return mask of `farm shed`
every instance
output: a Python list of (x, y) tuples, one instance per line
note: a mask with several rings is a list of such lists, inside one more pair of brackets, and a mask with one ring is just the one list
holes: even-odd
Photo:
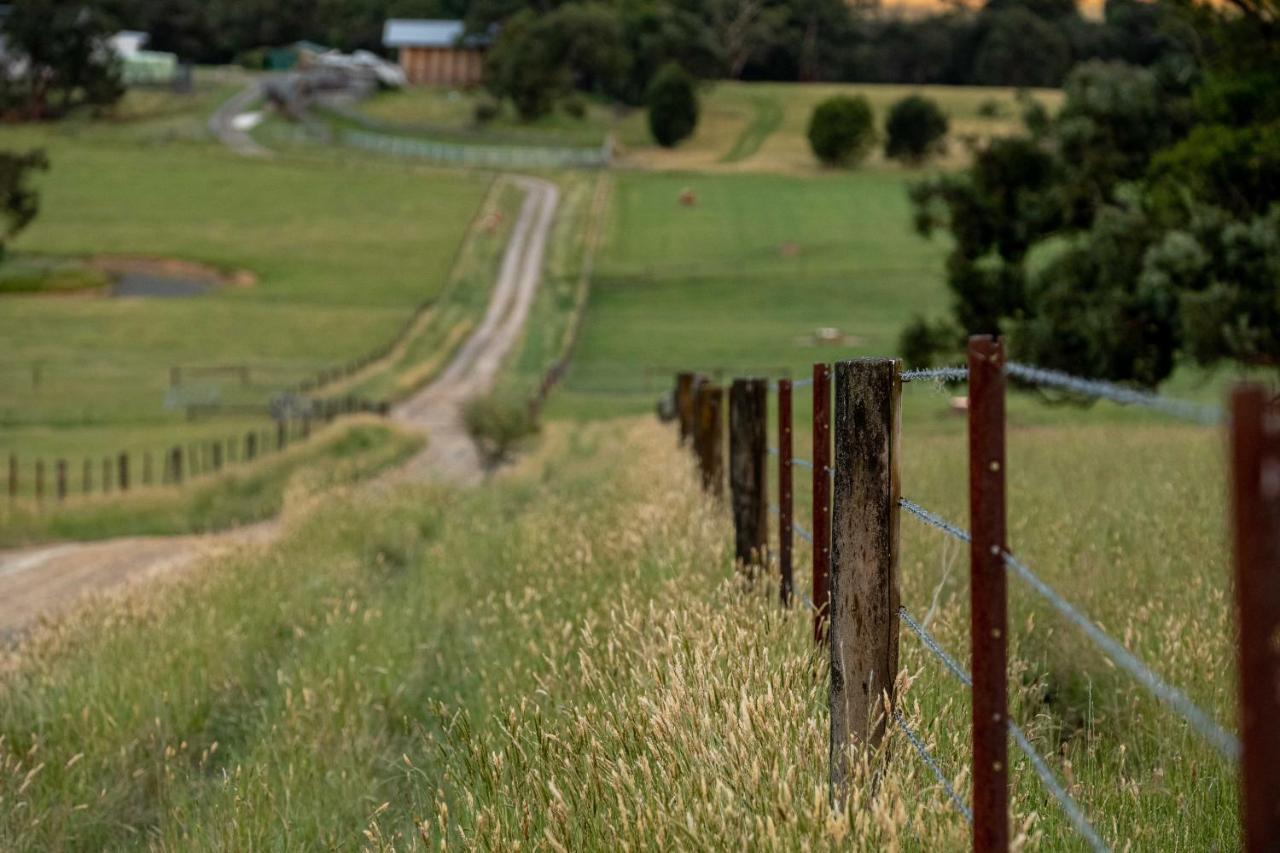
[(430, 85), (475, 85), (482, 81), (484, 52), (488, 42), (484, 36), (466, 35), (464, 23), (459, 20), (423, 20), (391, 19), (384, 26), (383, 46), (397, 49), (400, 65), (410, 83)]

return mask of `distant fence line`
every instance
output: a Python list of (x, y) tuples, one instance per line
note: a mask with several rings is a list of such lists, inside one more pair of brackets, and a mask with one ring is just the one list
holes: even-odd
[(345, 128), (338, 130), (337, 139), (341, 145), (387, 155), (419, 158), (452, 165), (513, 169), (544, 168), (596, 168), (606, 166), (611, 162), (610, 146), (607, 142), (598, 148), (580, 148), (545, 146), (506, 146), (462, 144), (390, 135), (366, 130)]
[(17, 452), (9, 452), (7, 463), (7, 491), (11, 506), (18, 501), (25, 481), (29, 482), (32, 496), (38, 509), (51, 500), (59, 504), (74, 495), (86, 496), (127, 492), (140, 486), (169, 485), (178, 486), (202, 475), (218, 473), (233, 464), (251, 462), (271, 452), (277, 452), (310, 438), (315, 424), (332, 422), (342, 416), (369, 413), (385, 417), (390, 414), (390, 403), (350, 397), (308, 401), (308, 405), (276, 419), (273, 427), (251, 429), (228, 437), (215, 439), (202, 438), (176, 443), (154, 451), (124, 451), (80, 458), (79, 471), (66, 456), (21, 458)]
[[(1243, 849), (1253, 853), (1280, 849), (1280, 635), (1280, 406), (1260, 384), (1238, 384), (1232, 392), (1230, 413), (1006, 361), (1001, 340), (980, 336), (970, 340), (967, 367), (905, 372), (894, 358), (814, 364), (812, 380), (741, 378), (724, 387), (691, 371), (678, 373), (669, 411), (678, 422), (680, 441), (692, 447), (706, 492), (722, 497), (727, 471), (736, 563), (751, 576), (777, 561), (780, 599), (788, 606), (795, 596), (793, 537), (812, 544), (811, 594), (801, 598), (812, 612), (814, 638), (830, 646), (831, 784), (834, 792), (846, 785), (848, 749), (875, 749), (890, 721), (901, 727), (916, 753), (926, 762), (972, 830), (973, 850), (1003, 852), (1010, 848), (1008, 743), (1012, 740), (1089, 849), (1107, 850), (1107, 844), (1019, 727), (1008, 717), (1007, 576), (1014, 575), (1084, 634), (1119, 667), (1240, 770)], [(1142, 407), (1205, 425), (1226, 424), (1229, 438), (1239, 675), (1240, 735), (1227, 731), (1179, 689), (1169, 684), (1035, 574), (1008, 548), (1006, 524), (1005, 393), (1008, 378)], [(901, 496), (900, 388), (912, 382), (968, 382), (969, 531)], [(971, 675), (902, 607), (898, 586), (901, 511), (969, 547)], [(899, 632), (904, 625), (971, 694), (972, 803), (965, 803), (896, 707)], [(793, 455), (792, 393), (803, 386), (813, 388), (813, 460)], [(793, 475), (796, 468), (811, 472), (812, 530), (795, 521)], [(770, 447), (767, 434), (769, 393), (777, 395), (777, 447)], [(768, 455), (777, 457), (778, 505), (768, 505)], [(769, 548), (769, 515), (778, 517), (778, 551)]]

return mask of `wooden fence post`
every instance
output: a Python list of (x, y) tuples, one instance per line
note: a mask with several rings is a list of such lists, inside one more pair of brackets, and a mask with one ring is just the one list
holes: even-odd
[(8, 493), (11, 501), (16, 499), (18, 490), (19, 480), (19, 475), (18, 460), (15, 453), (10, 453), (8, 464)]
[(975, 851), (1007, 851), (1009, 844), (1008, 784), (1007, 656), (1006, 537), (1005, 383), (1003, 342), (988, 335), (971, 337), (968, 350), (969, 384), (968, 422), (971, 547), (970, 601), (972, 687), (973, 845)]
[(37, 459), (35, 465), (35, 495), (38, 503), (43, 501), (44, 493), (44, 465), (43, 460)]
[(784, 606), (789, 606), (793, 596), (793, 566), (792, 562), (793, 542), (793, 463), (792, 408), (792, 382), (788, 379), (780, 379), (778, 383), (778, 420), (779, 544), (780, 600)]
[(885, 730), (885, 700), (892, 706), (898, 665), (898, 568), (899, 500), (900, 362), (894, 359), (862, 359), (838, 363), (835, 378), (835, 444), (830, 591), (830, 648), (831, 779), (833, 791), (842, 790), (848, 773), (846, 761), (850, 746), (878, 746)]
[(171, 479), (174, 484), (181, 485), (183, 478), (182, 451), (180, 446), (175, 446), (171, 452)]
[(735, 556), (738, 567), (752, 577), (757, 569), (767, 564), (768, 533), (767, 472), (766, 462), (767, 446), (767, 403), (768, 385), (766, 379), (736, 379), (731, 383), (729, 405), (730, 488), (735, 534)]
[(56, 492), (58, 503), (65, 501), (67, 494), (67, 464), (65, 459), (58, 459), (56, 463)]
[(130, 487), (129, 457), (127, 452), (120, 452), (118, 460), (119, 484), (121, 491), (127, 491)]
[(825, 640), (829, 611), (830, 545), (831, 541), (830, 462), (830, 433), (831, 417), (830, 394), (830, 366), (824, 363), (813, 364), (812, 478), (813, 550), (812, 592), (815, 643)]
[(210, 447), (212, 459), (212, 466), (214, 471), (217, 472), (221, 470), (223, 462), (222, 455), (223, 448), (221, 442), (216, 440), (212, 442)]
[(244, 459), (251, 462), (256, 456), (256, 451), (257, 435), (255, 431), (251, 431), (246, 434), (245, 438)]
[(699, 385), (696, 396), (697, 419), (695, 437), (695, 446), (700, 466), (703, 489), (717, 497), (723, 497), (723, 420), (722, 413), (723, 389), (704, 381)]
[(101, 489), (104, 494), (109, 493), (112, 489), (114, 479), (110, 456), (102, 458), (101, 469)]
[(690, 372), (677, 373), (675, 397), (675, 405), (678, 417), (679, 427), (679, 440), (682, 445), (689, 443), (692, 439), (694, 430), (694, 374)]
[(1231, 396), (1231, 453), (1236, 600), (1239, 629), (1239, 684), (1240, 710), (1243, 849), (1249, 853), (1280, 850), (1280, 701), (1280, 414), (1263, 386), (1248, 384), (1237, 387)]

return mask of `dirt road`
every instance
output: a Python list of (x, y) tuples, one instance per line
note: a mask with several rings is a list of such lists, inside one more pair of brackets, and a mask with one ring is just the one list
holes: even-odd
[[(477, 482), (482, 475), (477, 455), (463, 427), (461, 411), (464, 400), (493, 386), (500, 364), (518, 340), (540, 280), (547, 240), (559, 201), (558, 188), (550, 182), (528, 177), (513, 177), (527, 194), (505, 251), (499, 275), (481, 325), (467, 339), (438, 378), (392, 411), (394, 419), (403, 427), (426, 432), (428, 444), (425, 450), (389, 477), (445, 480), (466, 484)], [(123, 538), (89, 543), (63, 543), (0, 552), (0, 638), (18, 633), (23, 625), (44, 614), (63, 609), (84, 593), (106, 590), (127, 581), (148, 578), (186, 566), (204, 556), (270, 541), (279, 527), (271, 521), (245, 529), (201, 536)]]

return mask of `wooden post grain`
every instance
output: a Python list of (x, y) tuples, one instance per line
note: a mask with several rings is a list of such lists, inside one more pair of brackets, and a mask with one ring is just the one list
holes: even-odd
[(887, 706), (894, 702), (894, 681), (898, 668), (898, 591), (900, 362), (893, 359), (861, 359), (837, 364), (835, 376), (835, 456), (832, 509), (830, 652), (831, 776), (833, 791), (842, 790), (847, 778), (849, 748), (876, 748), (884, 734)]
[(676, 379), (675, 402), (679, 426), (679, 440), (682, 445), (688, 444), (692, 440), (694, 429), (694, 399), (695, 377), (692, 372), (683, 372), (678, 374)]
[(1280, 414), (1263, 386), (1248, 383), (1235, 389), (1231, 398), (1230, 449), (1231, 455), (1236, 603), (1239, 629), (1239, 706), (1240, 710), (1243, 849), (1249, 853), (1280, 850), (1280, 632)]
[(793, 483), (792, 387), (790, 379), (781, 379), (778, 383), (778, 429), (779, 525), (779, 588), (780, 600), (784, 606), (789, 606), (793, 596), (793, 536), (794, 514)]
[(724, 468), (723, 463), (723, 389), (707, 382), (699, 384), (696, 396), (697, 419), (695, 437), (695, 445), (704, 490), (717, 497), (723, 497)]
[(829, 614), (829, 592), (831, 525), (830, 480), (829, 476), (831, 439), (830, 366), (823, 363), (813, 364), (813, 410), (812, 433), (813, 455), (812, 488), (813, 540), (812, 599), (814, 607), (814, 640), (819, 643), (825, 640)]
[(767, 563), (768, 533), (767, 470), (767, 405), (768, 385), (766, 379), (735, 379), (731, 384), (729, 401), (730, 489), (735, 535), (735, 559), (739, 568), (751, 575)]
[(1003, 345), (1000, 340), (987, 336), (971, 337), (968, 351), (969, 383), (968, 415), (971, 547), (970, 605), (970, 644), (972, 673), (973, 815), (973, 846), (975, 851), (1005, 851), (1009, 850), (1007, 698), (1007, 599), (1004, 555), (1007, 551), (1005, 476), (1005, 382)]

